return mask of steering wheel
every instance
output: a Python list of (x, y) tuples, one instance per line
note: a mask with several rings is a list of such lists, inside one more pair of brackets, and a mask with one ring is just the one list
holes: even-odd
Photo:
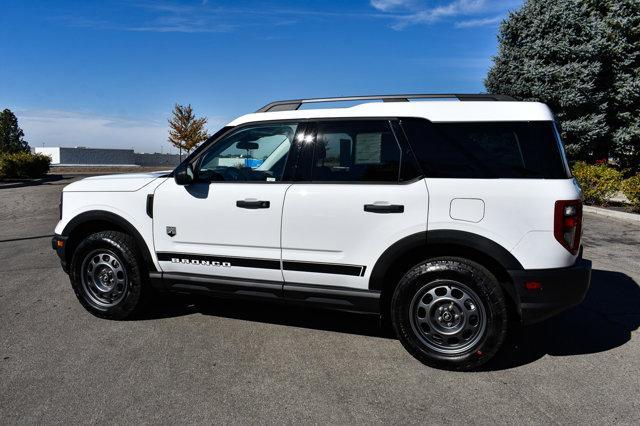
[(224, 181), (242, 181), (246, 180), (242, 174), (234, 167), (222, 167), (214, 169), (218, 174), (222, 176)]

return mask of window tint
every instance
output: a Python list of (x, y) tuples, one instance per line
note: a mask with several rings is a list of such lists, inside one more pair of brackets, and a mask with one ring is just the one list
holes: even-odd
[(354, 121), (344, 122), (322, 122), (318, 124), (314, 150), (312, 180), (317, 181), (373, 181), (398, 182), (401, 152), (398, 144), (387, 121)]
[(561, 144), (551, 122), (449, 123), (431, 123), (423, 119), (402, 119), (401, 124), (421, 165), (426, 176), (431, 177), (472, 178), (536, 178), (559, 179), (568, 177), (564, 161), (561, 155)]
[(265, 124), (242, 128), (218, 141), (204, 154), (197, 169), (197, 176), (199, 180), (210, 181), (281, 181), (289, 150), (297, 128), (297, 124)]

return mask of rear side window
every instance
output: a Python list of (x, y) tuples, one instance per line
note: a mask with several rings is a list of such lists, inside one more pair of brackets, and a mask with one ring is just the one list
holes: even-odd
[(388, 121), (365, 120), (361, 121), (335, 121), (318, 123), (313, 160), (312, 180), (323, 182), (398, 182), (400, 166), (401, 151)]
[(432, 123), (423, 119), (401, 119), (401, 125), (427, 177), (456, 178), (527, 178), (564, 179), (569, 177), (565, 162), (562, 156), (561, 147), (553, 122)]

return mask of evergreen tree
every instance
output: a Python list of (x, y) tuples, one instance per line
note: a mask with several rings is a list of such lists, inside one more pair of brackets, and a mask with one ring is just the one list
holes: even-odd
[(599, 12), (608, 30), (606, 38), (607, 47), (605, 51), (607, 76), (611, 81), (610, 120), (613, 131), (612, 135), (611, 154), (620, 158), (622, 167), (640, 171), (640, 0), (592, 0), (595, 6), (600, 8)]
[(30, 149), (28, 144), (24, 139), (24, 133), (18, 125), (18, 120), (11, 110), (5, 108), (0, 114), (0, 153), (13, 153), (23, 151), (29, 151)]
[(636, 0), (527, 0), (521, 9), (511, 13), (501, 26), (499, 37), (499, 51), (485, 81), (488, 91), (510, 95), (522, 100), (544, 101), (555, 111), (560, 125), (570, 159), (593, 161), (611, 156), (619, 158), (623, 166), (637, 170), (640, 146), (640, 68), (639, 64), (640, 2)]
[(193, 112), (191, 105), (186, 106), (175, 104), (172, 118), (168, 120), (170, 126), (168, 139), (170, 143), (180, 150), (180, 156), (183, 149), (189, 152), (200, 143), (206, 140), (209, 136), (204, 128), (207, 121), (204, 117), (200, 118), (196, 118)]

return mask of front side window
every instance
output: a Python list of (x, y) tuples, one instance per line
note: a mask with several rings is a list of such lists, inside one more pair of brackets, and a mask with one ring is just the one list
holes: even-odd
[(392, 131), (388, 121), (331, 121), (318, 123), (313, 158), (312, 180), (320, 182), (398, 182), (400, 166), (401, 151)]
[(265, 181), (270, 182), (281, 181), (289, 152), (298, 124), (288, 123), (271, 123), (244, 127), (226, 136), (210, 147), (200, 160), (197, 169), (197, 178), (201, 181)]

